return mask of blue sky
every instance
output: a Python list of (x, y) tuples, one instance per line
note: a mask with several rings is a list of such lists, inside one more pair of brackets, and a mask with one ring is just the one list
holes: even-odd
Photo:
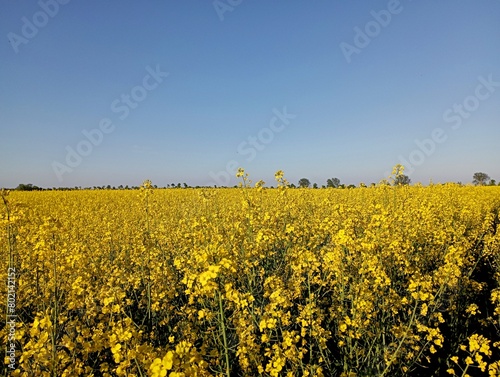
[(160, 186), (178, 182), (196, 185), (234, 183), (233, 167), (244, 166), (252, 179), (274, 184), (274, 172), (281, 169), (293, 184), (304, 177), (323, 186), (327, 178), (338, 177), (344, 183), (379, 182), (395, 164), (407, 162), (412, 182), (471, 181), (473, 173), (481, 170), (500, 181), (500, 1), (347, 1), (250, 0), (190, 1), (150, 1), (45, 0), (35, 1), (3, 1), (0, 6), (0, 131), (0, 187), (14, 187), (23, 182), (44, 186), (139, 185), (145, 178)]

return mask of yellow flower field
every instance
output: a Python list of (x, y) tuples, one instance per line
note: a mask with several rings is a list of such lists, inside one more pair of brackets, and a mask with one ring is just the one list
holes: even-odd
[(147, 180), (139, 190), (91, 190), (29, 192), (3, 192), (0, 199), (1, 309), (5, 321), (0, 332), (2, 343), (16, 349), (12, 360), (6, 353), (1, 373), (19, 376), (335, 376), (500, 375), (500, 211), (500, 187), (478, 187), (454, 185), (361, 187), (353, 189), (290, 189), (281, 172), (277, 173), (278, 188), (249, 187), (247, 176), (240, 172), (244, 185), (233, 189), (154, 189)]

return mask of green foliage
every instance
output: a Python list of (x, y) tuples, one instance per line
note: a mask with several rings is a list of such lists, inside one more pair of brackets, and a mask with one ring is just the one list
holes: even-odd
[(473, 176), (473, 184), (476, 185), (487, 185), (490, 180), (490, 179), (489, 175), (483, 172), (475, 172)]
[(408, 185), (411, 183), (411, 179), (406, 175), (402, 174), (397, 176), (396, 176), (394, 180), (394, 186), (404, 185)]
[(28, 184), (19, 184), (16, 188), (16, 190), (21, 191), (32, 191), (37, 190), (35, 191), (42, 190), (37, 186), (34, 185), (30, 183)]
[(327, 179), (327, 187), (334, 188), (338, 188), (340, 185), (340, 179), (338, 178), (334, 178), (330, 179)]
[(301, 178), (298, 183), (299, 187), (302, 188), (307, 188), (311, 186), (311, 182), (306, 178)]

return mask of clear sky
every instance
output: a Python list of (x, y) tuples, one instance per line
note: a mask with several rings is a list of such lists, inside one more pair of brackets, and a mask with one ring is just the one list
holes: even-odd
[(473, 173), (481, 170), (500, 181), (500, 0), (385, 1), (305, 0), (136, 1), (126, 0), (77, 0), (3, 1), (0, 7), (0, 187), (14, 187), (23, 182), (43, 186), (139, 185), (145, 178), (160, 186), (179, 182), (193, 185), (224, 184), (231, 170), (230, 186), (237, 182), (232, 169), (242, 165), (255, 181), (262, 179), (274, 185), (274, 172), (282, 169), (290, 182), (296, 183), (302, 176), (323, 186), (328, 178), (339, 177), (342, 183), (378, 182), (398, 163), (406, 164), (413, 182), (471, 181)]

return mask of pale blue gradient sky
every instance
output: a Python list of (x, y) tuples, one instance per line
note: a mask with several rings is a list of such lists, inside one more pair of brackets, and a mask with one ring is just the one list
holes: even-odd
[[(410, 174), (413, 182), (471, 181), (473, 173), (481, 170), (500, 181), (500, 86), (493, 89), (456, 129), (442, 118), (447, 109), (473, 95), (481, 77), (500, 81), (500, 1), (401, 1), (388, 24), (348, 63), (339, 45), (343, 42), (354, 45), (355, 28), (363, 29), (374, 19), (371, 11), (388, 10), (388, 1), (355, 2), (351, 1), (243, 1), (221, 20), (211, 1), (72, 1), (59, 7), (58, 13), (25, 44), (19, 44), (17, 54), (7, 36), (12, 32), (22, 37), (23, 16), (30, 20), (42, 9), (36, 1), (3, 1), (0, 5), (0, 86), (0, 187), (13, 187), (22, 182), (44, 186), (137, 185), (148, 178), (160, 186), (178, 182), (199, 185), (213, 183), (210, 172), (222, 177), (228, 162), (234, 160), (248, 171), (255, 182), (261, 178), (272, 185), (275, 171), (281, 169), (293, 184), (303, 176), (323, 186), (327, 178), (338, 177), (343, 183), (378, 182), (402, 157), (407, 158), (417, 149), (414, 139), (428, 139), (436, 128), (442, 128), (448, 137)], [(62, 183), (53, 170), (54, 161), (65, 164), (67, 146), (74, 148), (85, 138), (81, 131), (97, 128), (102, 118), (110, 118), (115, 128), (70, 172), (62, 174)], [(124, 120), (110, 105), (139, 84), (148, 73), (145, 68), (158, 66), (169, 74)], [(247, 144), (238, 154), (238, 146), (268, 127), (275, 109), (284, 109), (297, 116), (250, 160)]]

